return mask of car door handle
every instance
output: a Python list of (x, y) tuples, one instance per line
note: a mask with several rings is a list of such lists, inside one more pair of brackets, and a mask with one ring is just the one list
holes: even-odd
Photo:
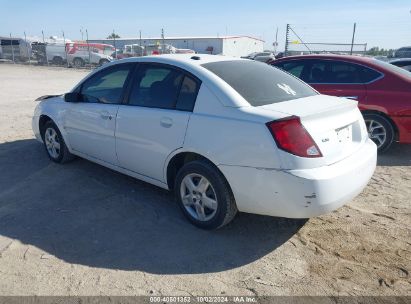
[(160, 122), (161, 126), (165, 127), (166, 128), (170, 128), (173, 124), (173, 120), (171, 118), (167, 117), (162, 117), (164, 118), (161, 118)]
[(112, 119), (112, 115), (108, 112), (107, 111), (104, 111), (100, 112), (100, 117), (105, 120), (109, 119), (110, 120)]

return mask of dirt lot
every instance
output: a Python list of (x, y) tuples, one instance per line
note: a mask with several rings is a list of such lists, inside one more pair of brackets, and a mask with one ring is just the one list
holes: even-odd
[(63, 166), (51, 163), (48, 159), (42, 145), (34, 140), (31, 129), (31, 115), (36, 104), (33, 100), (41, 95), (66, 92), (85, 75), (86, 71), (67, 69), (0, 64), (0, 295), (292, 295), (411, 295), (411, 145), (396, 146), (387, 154), (380, 157), (377, 170), (369, 185), (362, 194), (346, 206), (331, 214), (306, 221), (282, 219), (242, 214), (229, 226), (214, 232), (201, 231), (189, 225), (180, 213), (168, 192), (109, 170), (84, 160), (78, 160)]

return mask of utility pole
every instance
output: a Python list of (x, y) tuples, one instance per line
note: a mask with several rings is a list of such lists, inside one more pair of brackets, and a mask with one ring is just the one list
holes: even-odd
[(354, 54), (353, 53), (353, 50), (355, 38), (356, 28), (356, 23), (354, 23), (353, 32), (352, 39), (351, 48), (350, 55)]
[(142, 41), (142, 32), (140, 29), (139, 34), (139, 38), (140, 52), (141, 54), (139, 55), (143, 56)]
[(274, 54), (276, 54), (278, 45), (278, 25), (276, 29), (275, 42), (273, 43), (274, 49)]
[(47, 49), (45, 41), (44, 32), (42, 29), (42, 35), (44, 47), (44, 51), (46, 59), (47, 64), (49, 67), (49, 64), (47, 54)]
[(12, 58), (14, 64), (15, 63), (14, 50), (12, 36), (11, 32), (10, 35), (10, 42), (12, 54)]
[(65, 35), (64, 31), (62, 31), (63, 39), (63, 45), (65, 53), (65, 58), (67, 66), (67, 68), (69, 67), (68, 58), (67, 51), (66, 42)]
[(165, 54), (165, 45), (164, 34), (164, 30), (162, 27), (161, 31), (162, 45), (162, 53)]
[(88, 31), (86, 28), (86, 41), (88, 49), (89, 59), (89, 64), (91, 67), (91, 58), (90, 47), (89, 42)]
[(25, 42), (26, 46), (25, 46), (27, 50), (27, 54), (29, 59), (29, 66), (31, 63), (31, 43), (30, 45), (30, 49), (28, 46), (26, 34), (25, 30), (24, 32)]
[(117, 60), (117, 55), (116, 40), (116, 35), (114, 30), (113, 28), (112, 34), (113, 38), (113, 42), (115, 50), (115, 57)]
[(289, 40), (290, 24), (287, 24), (286, 29), (286, 37), (285, 46), (284, 57), (288, 56), (288, 50)]

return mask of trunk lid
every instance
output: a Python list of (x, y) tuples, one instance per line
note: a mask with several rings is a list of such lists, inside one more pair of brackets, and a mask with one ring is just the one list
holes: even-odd
[(363, 118), (357, 106), (357, 101), (323, 95), (312, 96), (258, 107), (268, 111), (281, 112), (290, 116), (294, 115), (300, 117), (301, 122), (318, 146), (323, 156), (318, 158), (303, 158), (281, 151), (282, 158), (284, 167), (290, 169), (310, 168), (325, 165), (329, 165), (339, 161), (349, 156), (359, 149), (366, 140), (368, 136)]

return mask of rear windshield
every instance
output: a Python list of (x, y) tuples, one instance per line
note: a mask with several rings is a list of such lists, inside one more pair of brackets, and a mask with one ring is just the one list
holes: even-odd
[(215, 74), (227, 83), (234, 89), (253, 106), (260, 106), (310, 96), (319, 94), (309, 86), (297, 78), (289, 74), (267, 64), (250, 60), (235, 60), (233, 61), (225, 61), (208, 63), (201, 65)]

